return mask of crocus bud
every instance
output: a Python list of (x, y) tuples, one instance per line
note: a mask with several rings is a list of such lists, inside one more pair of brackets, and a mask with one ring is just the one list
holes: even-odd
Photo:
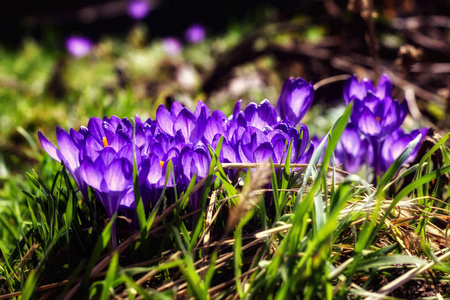
[(290, 77), (284, 84), (282, 88), (281, 94), (278, 101), (277, 108), (279, 115), (283, 120), (287, 119), (291, 122), (293, 126), (296, 126), (307, 112), (311, 105), (314, 97), (314, 89), (312, 83), (308, 82), (301, 78), (296, 78)]

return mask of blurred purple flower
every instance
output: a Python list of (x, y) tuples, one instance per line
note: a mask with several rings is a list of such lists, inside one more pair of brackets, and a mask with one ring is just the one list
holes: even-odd
[(81, 57), (87, 55), (91, 50), (93, 46), (92, 42), (87, 38), (79, 36), (72, 36), (72, 37), (67, 38), (65, 43), (66, 49), (70, 54), (76, 57)]
[(296, 126), (304, 116), (308, 110), (311, 106), (314, 98), (314, 90), (313, 86), (311, 82), (307, 82), (301, 78), (295, 78), (291, 77), (284, 83), (282, 89), (277, 105), (277, 110), (281, 119), (290, 121), (292, 125)]
[(128, 14), (134, 19), (142, 19), (146, 17), (150, 11), (150, 4), (148, 1), (144, 0), (133, 0), (129, 1), (127, 9), (128, 9)]
[(369, 156), (369, 149), (370, 145), (368, 140), (359, 134), (357, 129), (351, 122), (347, 127), (342, 134), (340, 139), (336, 147), (335, 151), (335, 155), (338, 165), (341, 164), (343, 165), (343, 169), (350, 173), (356, 173), (361, 167), (365, 162), (368, 162)]
[[(409, 143), (413, 140), (420, 134), (422, 134), (421, 140), (422, 142), (425, 137), (429, 128), (418, 129), (414, 130), (410, 133), (405, 133), (400, 127), (390, 135), (384, 142), (381, 148), (381, 171), (386, 172), (392, 164), (400, 155), (406, 148)], [(420, 148), (420, 143), (419, 143), (405, 162), (406, 163), (411, 162), (415, 157), (419, 148)]]
[(199, 24), (193, 24), (186, 30), (185, 35), (186, 40), (191, 43), (200, 43), (204, 41), (206, 35), (204, 26), (203, 26)]
[(182, 49), (182, 45), (178, 38), (172, 37), (168, 37), (163, 40), (163, 48), (166, 53), (170, 55), (176, 55), (180, 53)]

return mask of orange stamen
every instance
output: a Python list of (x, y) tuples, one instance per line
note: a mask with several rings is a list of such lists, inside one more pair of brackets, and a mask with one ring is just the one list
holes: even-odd
[(376, 119), (380, 124), (381, 118), (380, 117), (376, 117)]
[(160, 166), (162, 171), (164, 165), (164, 161), (160, 161)]
[(106, 137), (103, 137), (102, 141), (104, 146), (105, 147), (109, 146), (108, 142)]

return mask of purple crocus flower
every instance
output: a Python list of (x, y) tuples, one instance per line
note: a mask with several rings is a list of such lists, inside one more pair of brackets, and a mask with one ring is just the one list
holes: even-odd
[(277, 118), (277, 114), (275, 109), (266, 98), (258, 104), (253, 102), (248, 105), (244, 111), (241, 111), (241, 100), (238, 101), (234, 107), (233, 114), (230, 118), (230, 122), (225, 122), (227, 125), (227, 129), (229, 132), (229, 136), (234, 135), (234, 131), (240, 127), (245, 128), (248, 126), (252, 126), (262, 130), (266, 127), (274, 126), (278, 123)]
[(176, 55), (180, 53), (182, 49), (182, 45), (178, 38), (172, 37), (165, 37), (163, 41), (163, 48), (165, 52), (169, 55)]
[(65, 43), (66, 49), (70, 54), (76, 57), (82, 57), (88, 54), (91, 50), (93, 46), (92, 42), (87, 38), (86, 37), (76, 36), (72, 36), (67, 39)]
[(263, 132), (259, 129), (252, 126), (248, 126), (242, 134), (242, 138), (238, 144), (238, 151), (239, 157), (241, 162), (246, 163), (267, 162), (270, 158), (274, 156), (273, 148), (269, 140)]
[(382, 76), (376, 90), (374, 88), (371, 82), (364, 78), (360, 83), (354, 74), (344, 84), (344, 98), (347, 104), (353, 100), (355, 101), (351, 120), (358, 128), (361, 132), (373, 140), (382, 141), (394, 131), (400, 127), (408, 111), (407, 102), (403, 101), (400, 105), (399, 101), (391, 99), (392, 85), (389, 79), (386, 75)]
[[(381, 148), (381, 171), (383, 172), (387, 171), (392, 164), (400, 155), (406, 148), (409, 143), (413, 140), (420, 134), (422, 134), (421, 142), (427, 133), (428, 128), (418, 129), (414, 130), (410, 133), (405, 133), (400, 127), (390, 135), (384, 142)], [(405, 162), (406, 163), (413, 161), (415, 157), (420, 146), (420, 143), (419, 143)]]
[(161, 145), (155, 142), (152, 147), (153, 151), (147, 156), (143, 158), (141, 173), (139, 175), (139, 179), (143, 178), (141, 185), (141, 194), (145, 208), (150, 204), (154, 206), (160, 197), (165, 184), (168, 163), (172, 160), (173, 170), (173, 174), (171, 171), (167, 184), (167, 188), (174, 188), (180, 191), (185, 185), (182, 176), (182, 167), (180, 166), (179, 149), (175, 146), (167, 151), (164, 151)]
[(275, 109), (266, 98), (258, 105), (255, 103), (250, 103), (245, 109), (243, 114), (245, 118), (246, 122), (246, 126), (253, 126), (261, 130), (262, 130), (267, 126), (274, 126), (277, 122), (277, 115)]
[(130, 0), (127, 8), (129, 16), (133, 18), (134, 19), (142, 19), (146, 17), (150, 11), (150, 4), (148, 1), (144, 0)]
[[(121, 203), (127, 194), (132, 191), (133, 185), (133, 165), (127, 158), (116, 158), (112, 156), (110, 151), (105, 155), (101, 155), (94, 161), (87, 159), (83, 162), (80, 169), (81, 176), (84, 181), (94, 189), (96, 197), (104, 206), (107, 212), (108, 217), (112, 217), (118, 210)], [(114, 223), (112, 231), (112, 242), (114, 249), (117, 244)], [(106, 150), (112, 148), (104, 148)]]
[(186, 30), (185, 35), (186, 40), (191, 43), (201, 43), (205, 39), (205, 35), (206, 35), (204, 26), (203, 26), (200, 24), (193, 24)]
[(408, 112), (407, 102), (403, 101), (400, 105), (399, 101), (391, 99), (392, 85), (387, 75), (382, 75), (376, 90), (373, 86), (371, 82), (366, 79), (359, 82), (355, 75), (346, 80), (344, 87), (344, 98), (347, 103), (353, 100), (354, 104), (351, 121), (367, 138), (371, 144), (373, 151), (373, 161), (375, 173), (378, 175), (382, 174), (380, 163), (381, 147), (383, 141), (396, 130), (401, 126)]
[(360, 135), (357, 129), (354, 124), (350, 123), (347, 127), (342, 134), (340, 139), (336, 147), (335, 151), (335, 155), (338, 165), (341, 164), (343, 165), (343, 169), (350, 173), (356, 173), (361, 167), (369, 158), (369, 149), (370, 145), (367, 139)]
[[(211, 158), (205, 145), (202, 145), (193, 147), (190, 145), (186, 145), (182, 150), (180, 154), (180, 163), (182, 167), (182, 174), (186, 188), (192, 179), (194, 174), (198, 174), (196, 180), (197, 182), (204, 178), (208, 175), (211, 162)], [(201, 196), (204, 189), (200, 189), (194, 193), (190, 197), (190, 204), (193, 210), (197, 210)]]
[(83, 162), (80, 169), (81, 176), (86, 183), (94, 189), (99, 199), (105, 207), (108, 215), (110, 217), (117, 211), (122, 200), (130, 188), (132, 190), (133, 176), (133, 167), (131, 162), (125, 158), (116, 158), (109, 153), (105, 155), (101, 155), (94, 161), (88, 159)]
[(291, 77), (284, 83), (282, 89), (277, 105), (277, 110), (282, 120), (288, 120), (295, 126), (299, 123), (306, 113), (311, 106), (314, 98), (314, 89), (312, 83), (308, 82), (301, 78), (295, 78)]
[(274, 163), (284, 163), (289, 145), (292, 141), (291, 158), (290, 156), (291, 163), (304, 163), (309, 161), (315, 147), (311, 145), (309, 149), (305, 152), (308, 145), (308, 141), (309, 135), (306, 126), (302, 124), (301, 134), (295, 127), (284, 124), (279, 124), (273, 129), (266, 128), (264, 132), (255, 127), (250, 126), (245, 129), (237, 145), (239, 160), (244, 163), (258, 163), (268, 161), (271, 157)]
[[(86, 184), (82, 178), (80, 174), (80, 149), (82, 148), (82, 144), (76, 143), (71, 135), (58, 126), (56, 132), (57, 141), (59, 149), (54, 146), (39, 130), (38, 135), (41, 144), (45, 151), (54, 159), (59, 162), (64, 164), (66, 168), (71, 175), (75, 181), (85, 199), (89, 199), (88, 196), (88, 188)], [(78, 132), (72, 130), (71, 132), (75, 134)]]
[(308, 163), (314, 151), (314, 146), (311, 142), (308, 149), (309, 133), (307, 126), (300, 122), (300, 130), (288, 124), (280, 123), (275, 126), (274, 130), (268, 133), (267, 135), (270, 139), (273, 146), (276, 159), (275, 161), (279, 163), (284, 163), (286, 160), (286, 155), (290, 144), (292, 144), (291, 151), (291, 155), (290, 159), (291, 163)]

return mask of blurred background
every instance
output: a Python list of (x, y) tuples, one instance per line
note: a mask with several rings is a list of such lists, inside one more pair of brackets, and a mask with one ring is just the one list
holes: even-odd
[(448, 104), (450, 80), (450, 2), (446, 0), (386, 0), (380, 1), (360, 0), (327, 0), (279, 1), (273, 0), (185, 1), (171, 0), (61, 1), (51, 0), (35, 1), (18, 0), (0, 2), (0, 180), (29, 169), (43, 158), (36, 136), (39, 129), (51, 138), (57, 126), (78, 128), (94, 116), (113, 115), (131, 117), (137, 114), (143, 119), (154, 117), (156, 108), (162, 103), (169, 106), (175, 99), (190, 108), (200, 99), (214, 109), (220, 109), (229, 114), (237, 100), (260, 102), (265, 97), (275, 105), (284, 81), (291, 76), (304, 78), (317, 84), (315, 101), (311, 110), (304, 120), (313, 134), (322, 135), (343, 110), (342, 89), (346, 75), (355, 73), (376, 81), (382, 73), (388, 74), (395, 86), (394, 95), (396, 99), (407, 99), (411, 114), (406, 122), (408, 127), (431, 126), (438, 132), (448, 132), (450, 121)]

